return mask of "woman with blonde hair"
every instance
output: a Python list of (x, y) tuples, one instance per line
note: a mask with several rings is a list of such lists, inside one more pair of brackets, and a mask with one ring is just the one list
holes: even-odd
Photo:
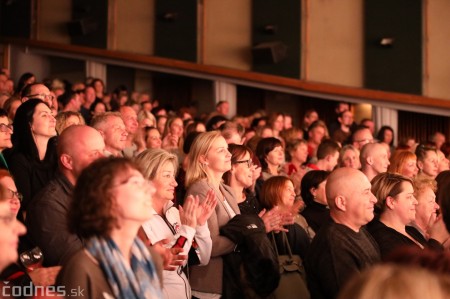
[[(136, 157), (136, 161), (142, 170), (144, 177), (152, 182), (156, 190), (153, 196), (153, 217), (142, 225), (146, 238), (152, 245), (165, 239), (170, 241), (165, 246), (169, 248), (183, 248), (183, 254), (190, 257), (189, 264), (207, 265), (210, 259), (212, 243), (206, 221), (213, 212), (217, 202), (212, 192), (208, 192), (206, 200), (200, 205), (198, 197), (189, 196), (186, 200), (184, 206), (177, 209), (174, 205), (173, 201), (176, 185), (175, 177), (178, 167), (178, 160), (175, 155), (161, 149), (151, 149), (143, 152)], [(188, 279), (183, 271), (185, 264), (172, 271), (163, 270), (163, 292), (165, 298), (191, 298), (191, 291)]]
[(369, 231), (378, 244), (380, 249), (381, 257), (385, 257), (395, 249), (401, 246), (418, 246), (424, 248), (421, 244), (406, 232), (406, 225), (415, 220), (417, 200), (414, 195), (412, 180), (401, 175), (388, 173), (379, 173), (372, 181), (372, 192), (377, 199), (376, 207), (380, 212), (379, 217), (370, 222), (368, 226)]
[(72, 111), (65, 111), (58, 113), (55, 118), (56, 118), (56, 130), (59, 136), (61, 134), (63, 130), (73, 125), (85, 125), (85, 121), (81, 113)]
[(304, 176), (306, 166), (304, 165), (307, 161), (308, 155), (307, 141), (300, 139), (295, 139), (286, 143), (286, 156), (288, 161), (284, 166), (284, 172), (288, 175), (302, 171)]
[[(441, 217), (437, 215), (439, 209), (439, 205), (436, 201), (437, 182), (435, 180), (424, 178), (420, 178), (413, 181), (414, 194), (418, 202), (416, 209), (415, 219), (411, 224), (406, 227), (406, 231), (423, 245), (439, 249), (446, 245), (446, 241), (449, 237), (448, 233), (445, 229)], [(433, 235), (435, 239), (438, 232), (439, 232), (443, 235), (437, 238), (445, 242), (442, 244), (429, 236)]]
[(186, 178), (185, 182), (187, 189), (187, 194), (198, 195), (200, 202), (204, 202), (208, 198), (207, 194), (213, 189), (218, 203), (214, 212), (208, 220), (208, 226), (211, 234), (212, 244), (211, 260), (208, 265), (202, 267), (196, 266), (191, 267), (190, 276), (190, 281), (194, 296), (198, 298), (220, 298), (225, 288), (222, 283), (223, 279), (223, 259), (221, 257), (234, 251), (236, 244), (229, 239), (220, 235), (219, 229), (236, 215), (240, 213), (235, 194), (233, 190), (222, 182), (222, 178), (223, 174), (231, 169), (231, 156), (226, 142), (219, 132), (215, 131), (201, 133), (194, 141), (188, 154), (189, 164), (186, 173)]
[(417, 158), (415, 154), (410, 151), (406, 150), (397, 150), (390, 156), (390, 164), (388, 168), (387, 172), (391, 173), (395, 173), (403, 175), (411, 179), (415, 178), (418, 172), (417, 163)]
[(343, 146), (339, 154), (338, 163), (339, 167), (348, 167), (356, 169), (360, 169), (361, 165), (359, 157), (360, 157), (360, 153), (358, 149), (357, 149), (352, 145), (348, 144), (348, 145)]

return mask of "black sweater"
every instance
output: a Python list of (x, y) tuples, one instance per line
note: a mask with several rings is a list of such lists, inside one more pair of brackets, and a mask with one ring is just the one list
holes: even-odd
[(359, 272), (365, 268), (380, 261), (380, 255), (378, 247), (376, 243), (363, 226), (358, 233), (346, 226), (333, 222), (323, 227), (318, 233), (313, 240), (309, 249), (309, 253), (306, 259), (306, 268), (308, 284), (312, 299), (319, 299), (323, 298), (332, 299), (337, 297), (339, 291), (343, 286), (354, 274)]

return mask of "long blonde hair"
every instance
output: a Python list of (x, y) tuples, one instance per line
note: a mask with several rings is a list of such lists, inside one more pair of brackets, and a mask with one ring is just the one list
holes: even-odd
[(186, 172), (185, 183), (186, 189), (194, 183), (200, 180), (208, 177), (205, 167), (200, 161), (200, 156), (206, 156), (210, 149), (212, 145), (217, 139), (222, 138), (220, 132), (216, 131), (212, 131), (203, 133), (196, 137), (191, 147), (188, 157), (189, 164)]

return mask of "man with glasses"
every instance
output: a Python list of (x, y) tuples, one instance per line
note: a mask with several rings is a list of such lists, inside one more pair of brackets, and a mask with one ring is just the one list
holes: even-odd
[(373, 143), (374, 142), (372, 132), (371, 134), (370, 129), (364, 126), (360, 126), (353, 132), (352, 139), (352, 144), (356, 149), (361, 150), (364, 145), (369, 143)]
[(7, 149), (12, 147), (11, 136), (13, 132), (13, 128), (9, 121), (6, 111), (2, 109), (0, 109), (0, 169), (7, 169), (8, 171), (8, 166), (6, 161), (3, 155), (3, 150)]
[(27, 210), (26, 226), (28, 227), (30, 241), (35, 245), (40, 247), (44, 255), (44, 266), (53, 266), (60, 265), (75, 252), (83, 246), (82, 241), (77, 235), (70, 232), (67, 225), (67, 216), (71, 203), (73, 189), (78, 177), (81, 173), (83, 169), (97, 159), (104, 156), (105, 145), (102, 137), (98, 131), (90, 127), (83, 125), (76, 125), (65, 129), (59, 137), (57, 149), (59, 172), (32, 200), (29, 204)]
[(44, 84), (40, 83), (35, 83), (27, 85), (26, 85), (22, 91), (21, 96), (21, 100), (23, 104), (25, 102), (32, 98), (38, 98), (42, 100), (50, 106), (48, 107), (53, 107), (53, 103), (54, 97), (50, 92), (49, 88), (47, 88)]

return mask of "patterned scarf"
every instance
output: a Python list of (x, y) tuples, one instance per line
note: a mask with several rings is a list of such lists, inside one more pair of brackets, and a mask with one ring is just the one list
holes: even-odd
[(133, 243), (131, 250), (131, 267), (126, 263), (122, 254), (113, 240), (95, 237), (89, 240), (86, 248), (99, 263), (116, 298), (136, 299), (143, 298), (162, 298), (161, 286), (155, 268), (148, 250), (140, 240), (136, 238)]

